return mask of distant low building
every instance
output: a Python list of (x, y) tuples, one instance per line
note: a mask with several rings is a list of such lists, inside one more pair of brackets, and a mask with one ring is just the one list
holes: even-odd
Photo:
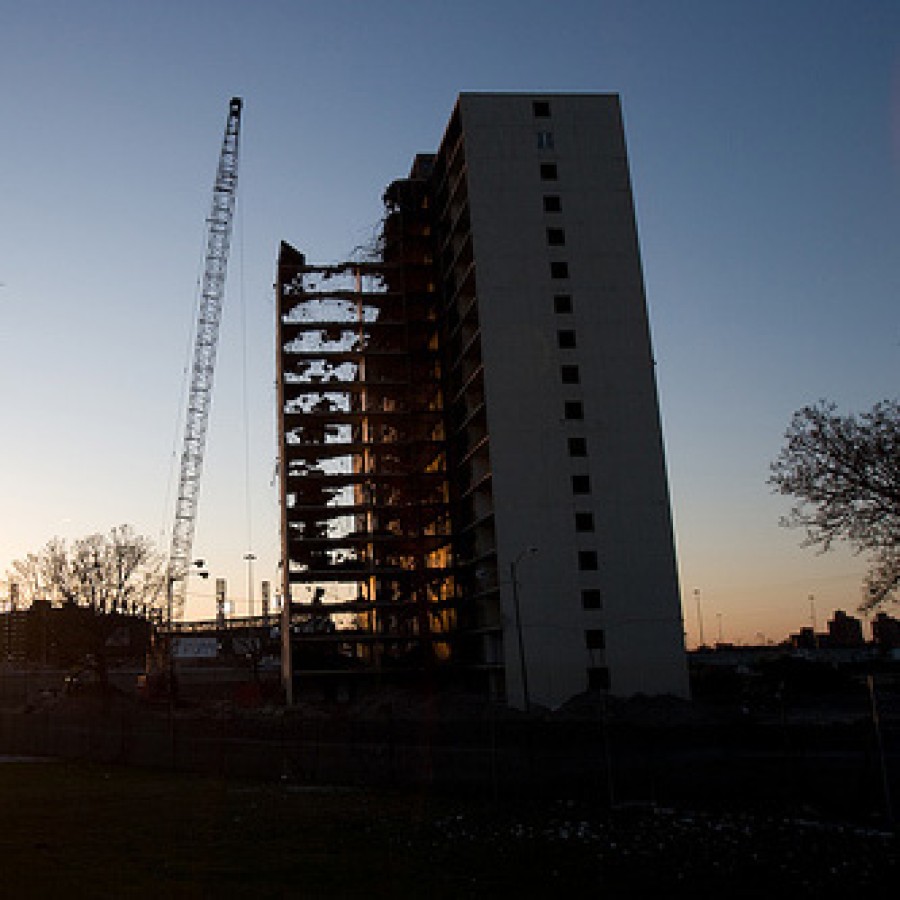
[(872, 635), (873, 643), (883, 650), (889, 650), (900, 649), (900, 620), (880, 611), (872, 622)]
[(31, 607), (0, 613), (0, 662), (11, 667), (29, 666), (72, 667), (83, 664), (86, 659), (102, 657), (108, 665), (129, 661), (142, 661), (149, 647), (151, 628), (149, 621), (140, 616), (116, 612), (102, 612), (83, 606), (53, 606), (48, 600), (36, 600)]
[(829, 636), (825, 634), (817, 634), (812, 627), (802, 627), (797, 633), (789, 635), (789, 640), (791, 647), (796, 650), (816, 650), (826, 645)]
[(857, 648), (862, 647), (866, 644), (863, 635), (862, 622), (857, 618), (849, 615), (842, 610), (836, 610), (828, 624), (827, 647), (832, 648)]

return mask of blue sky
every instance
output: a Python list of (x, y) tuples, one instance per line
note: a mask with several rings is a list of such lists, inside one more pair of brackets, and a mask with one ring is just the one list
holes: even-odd
[[(726, 640), (777, 637), (808, 622), (813, 593), (820, 625), (832, 608), (855, 606), (864, 562), (841, 552), (819, 557), (776, 523), (788, 505), (766, 487), (767, 468), (794, 408), (826, 396), (853, 410), (896, 395), (900, 353), (900, 4), (874, 2), (530, 2), (168, 2), (0, 2), (0, 392), (3, 414), (0, 483), (0, 570), (55, 535), (74, 537), (125, 521), (156, 538), (171, 520), (170, 468), (180, 437), (176, 421), (214, 170), (230, 95), (245, 98), (239, 203), (195, 549), (228, 584), (239, 611), (245, 607), (247, 547), (258, 555), (257, 576), (274, 578), (277, 544), (272, 285), (278, 240), (287, 239), (323, 262), (341, 258), (373, 232), (384, 185), (406, 172), (414, 152), (435, 149), (459, 90), (614, 91), (622, 94), (661, 398), (689, 640), (697, 638), (695, 589), (700, 589), (708, 638), (721, 626)], [(211, 614), (211, 590), (197, 583), (188, 615)], [(251, 428), (248, 514), (244, 385)]]

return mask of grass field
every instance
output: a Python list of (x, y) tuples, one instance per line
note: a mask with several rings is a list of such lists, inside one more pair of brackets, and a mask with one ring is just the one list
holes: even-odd
[(884, 834), (803, 822), (656, 810), (604, 812), (571, 802), (496, 808), (470, 799), (356, 790), (311, 790), (285, 783), (238, 783), (194, 776), (45, 762), (8, 762), (0, 765), (0, 897), (52, 897), (155, 898), (396, 897), (633, 897), (710, 896), (722, 890), (731, 897), (752, 896), (777, 886), (804, 897), (845, 888), (869, 897), (893, 896), (898, 875), (896, 840)]

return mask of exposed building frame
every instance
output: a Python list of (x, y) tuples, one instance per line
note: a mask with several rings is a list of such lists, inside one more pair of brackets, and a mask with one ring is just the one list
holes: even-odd
[(308, 265), (304, 255), (283, 242), (278, 260), (277, 301), (278, 386), (285, 672), (314, 682), (336, 675), (402, 675), (430, 671), (452, 660), (457, 600), (452, 560), (437, 309), (428, 210), (422, 181), (410, 180), (393, 184), (385, 198), (387, 207), (377, 262), (350, 262), (329, 266)]
[(620, 105), (616, 95), (461, 94), (437, 153), (417, 156), (410, 175), (387, 188), (385, 221), (371, 261), (313, 268), (295, 249), (282, 245), (278, 280), (280, 425), (286, 619), (288, 680), (298, 672), (436, 670), (438, 662), (453, 662), (458, 683), (488, 690), (515, 706), (557, 706), (586, 689), (629, 695), (687, 692), (680, 598), (647, 310)]

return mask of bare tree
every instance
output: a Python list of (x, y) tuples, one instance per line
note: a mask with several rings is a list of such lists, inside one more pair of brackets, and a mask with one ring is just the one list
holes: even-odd
[(57, 537), (50, 540), (38, 554), (29, 554), (26, 559), (13, 564), (13, 569), (23, 582), (30, 585), (29, 594), (33, 599), (39, 597), (57, 600), (62, 603), (89, 607), (101, 612), (147, 612), (159, 596), (163, 582), (162, 559), (149, 539), (135, 532), (130, 525), (115, 526), (107, 535), (96, 533), (76, 540), (70, 547), (65, 540)]
[(834, 403), (821, 401), (795, 413), (785, 436), (785, 445), (771, 466), (770, 484), (779, 492), (793, 497), (796, 502), (781, 524), (790, 527), (800, 527), (806, 530), (805, 546), (819, 546), (825, 552), (837, 541), (845, 541), (858, 553), (868, 554), (872, 562), (865, 580), (861, 609), (872, 609), (886, 602), (900, 586), (900, 404), (895, 401), (882, 401), (860, 415), (840, 415)]
[(149, 539), (136, 533), (130, 525), (115, 526), (108, 534), (91, 534), (68, 545), (64, 539), (54, 538), (39, 552), (14, 563), (9, 577), (22, 585), (25, 602), (44, 600), (60, 604), (63, 609), (52, 618), (58, 623), (55, 637), (73, 659), (80, 658), (93, 667), (102, 686), (107, 686), (108, 647), (113, 636), (126, 622), (126, 615), (147, 615), (160, 596), (164, 581), (163, 560)]
[(17, 584), (19, 588), (19, 602), (26, 606), (30, 605), (37, 599), (41, 599), (45, 594), (45, 584), (41, 558), (38, 554), (28, 553), (24, 559), (14, 561), (11, 568), (7, 573), (7, 579), (10, 584)]
[(49, 600), (54, 594), (65, 603), (77, 603), (79, 599), (79, 586), (78, 573), (74, 569), (66, 542), (62, 538), (55, 537), (49, 541), (38, 555), (39, 565), (42, 576), (42, 583), (51, 597), (40, 598)]

